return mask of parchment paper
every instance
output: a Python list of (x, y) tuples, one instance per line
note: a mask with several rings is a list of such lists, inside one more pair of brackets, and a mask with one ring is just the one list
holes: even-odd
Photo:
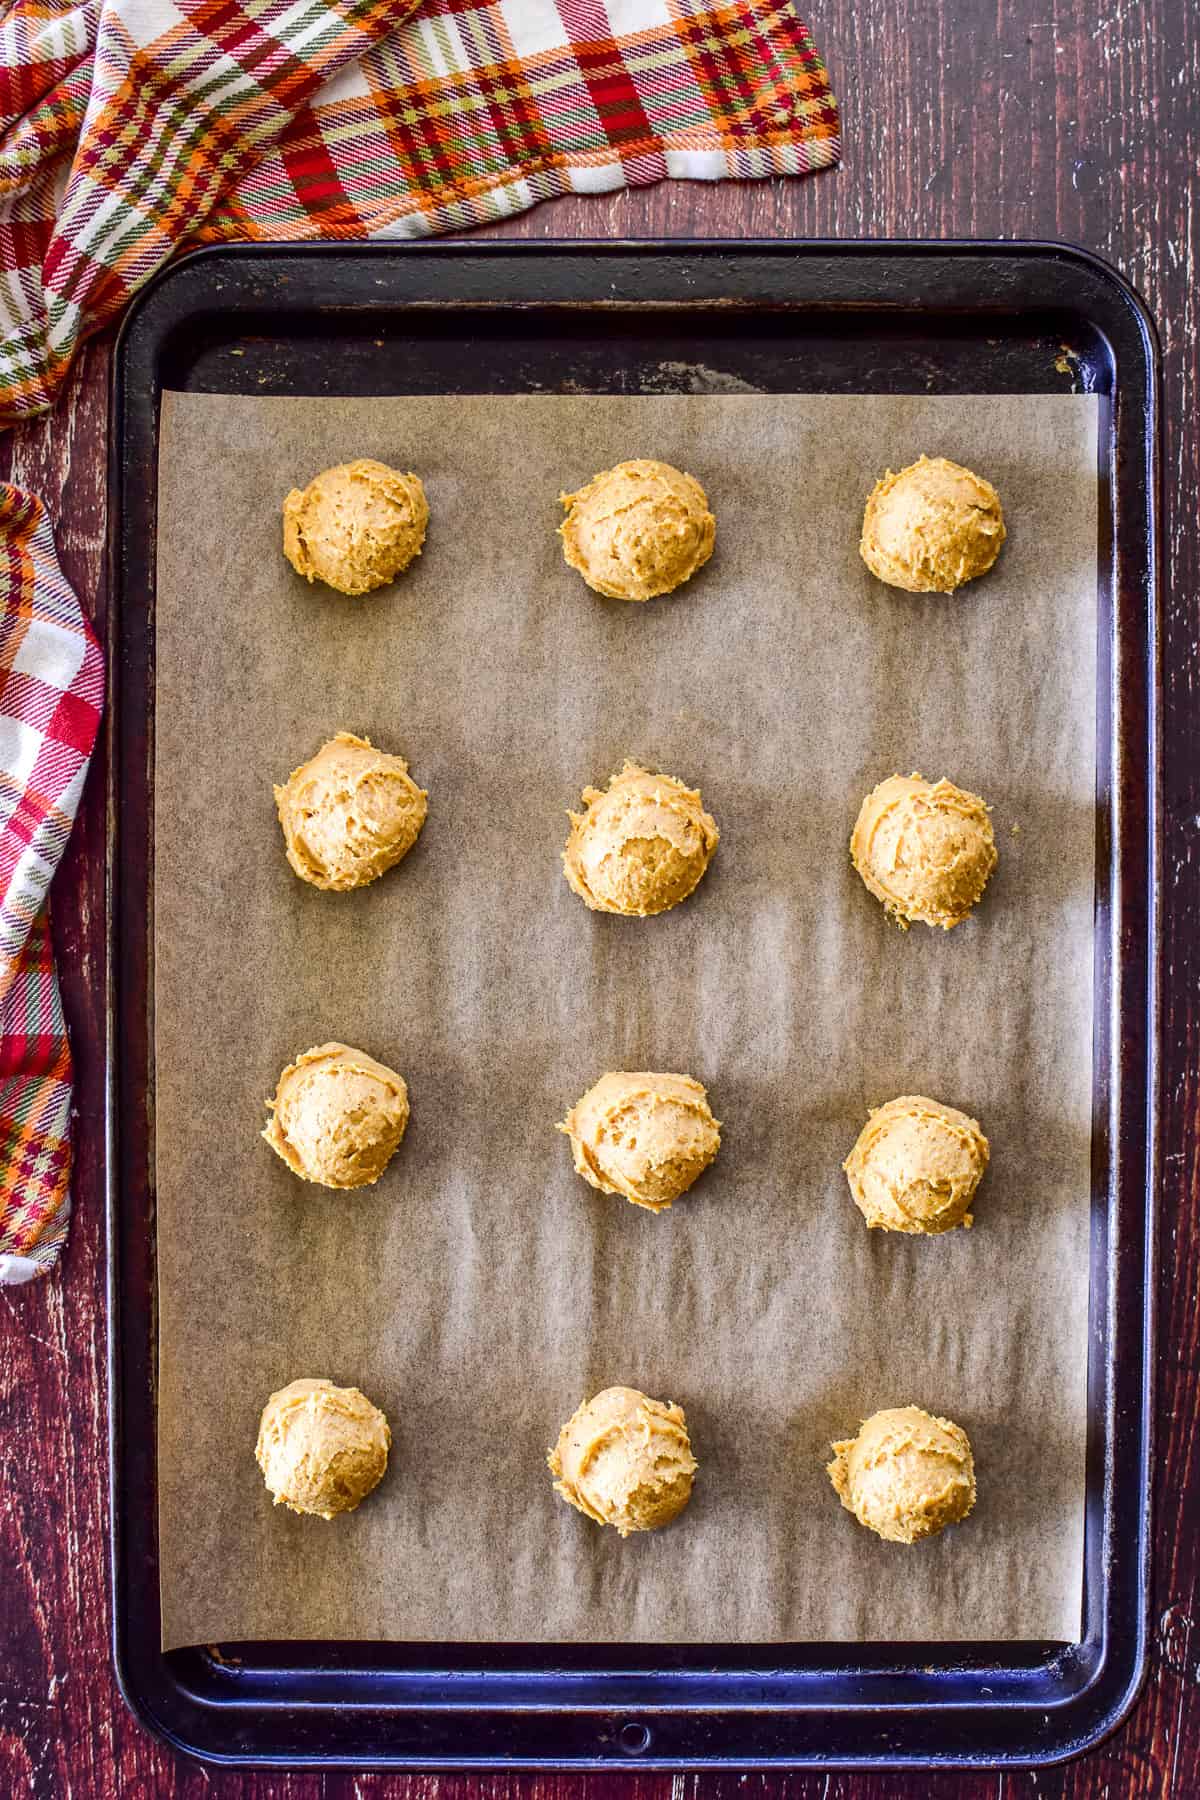
[[(505, 397), (343, 401), (167, 395), (162, 433), (157, 618), (155, 969), (160, 1350), (159, 1481), (164, 1644), (279, 1637), (660, 1641), (1077, 1638), (1082, 1584), (1094, 862), (1096, 404), (1091, 398)], [(568, 807), (630, 754), (699, 786), (723, 833), (716, 861), (691, 901), (654, 921), (588, 913), (559, 873)], [(993, 803), (1001, 864), (976, 919), (951, 933), (893, 929), (848, 866), (847, 838), (863, 793), (885, 774), (915, 769), (978, 789)], [(358, 895), (317, 893), (287, 869), (270, 788), (341, 727), (405, 754), (431, 798), (426, 831), (403, 866)], [(704, 481), (719, 520), (715, 559), (685, 590), (645, 606), (599, 599), (561, 561), (556, 496), (624, 456), (668, 458)], [(606, 1068), (686, 1070), (706, 1082), (725, 1137), (719, 1160), (688, 1198), (656, 1218), (579, 1181), (554, 1123)], [(701, 1468), (691, 1507), (672, 1530), (620, 1541), (555, 1498), (544, 1453), (580, 1399), (616, 1381), (683, 1403)], [(338, 1196), (298, 1182), (258, 1137), (279, 1069), (298, 1051), (332, 1037), (362, 1046), (407, 1076), (413, 1119), (401, 1152), (376, 1190)], [(998, 570), (954, 599), (906, 597), (871, 580), (856, 553), (863, 501), (875, 477), (925, 451), (949, 453), (995, 480), (1012, 528)], [(993, 1150), (973, 1229), (926, 1242), (866, 1231), (839, 1169), (871, 1105), (908, 1090), (944, 1098), (981, 1118)], [(323, 466), (359, 453), (422, 473), (433, 513), (425, 555), (391, 591), (351, 602), (295, 578), (280, 554), (280, 498)], [(914, 1550), (882, 1544), (838, 1506), (823, 1469), (831, 1444), (876, 1408), (914, 1401), (963, 1423), (976, 1449), (980, 1500), (968, 1523)], [(260, 1408), (273, 1388), (312, 1374), (359, 1385), (388, 1413), (396, 1436), (387, 1480), (356, 1514), (328, 1523), (273, 1509), (252, 1456)]]

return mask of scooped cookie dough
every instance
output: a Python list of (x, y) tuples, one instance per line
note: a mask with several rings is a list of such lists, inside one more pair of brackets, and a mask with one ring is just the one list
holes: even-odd
[(686, 1074), (612, 1072), (604, 1074), (580, 1099), (557, 1128), (570, 1137), (576, 1172), (603, 1194), (621, 1195), (634, 1204), (659, 1213), (686, 1192), (715, 1158), (720, 1146), (720, 1125), (709, 1109), (705, 1087)]
[(386, 1471), (391, 1435), (386, 1416), (356, 1388), (340, 1388), (327, 1380), (302, 1378), (271, 1395), (262, 1413), (255, 1455), (276, 1505), (284, 1505), (294, 1512), (330, 1519), (339, 1513), (352, 1511), (377, 1485)]
[(400, 861), (414, 845), (427, 816), (427, 794), (410, 779), (406, 760), (373, 747), (367, 739), (340, 732), (273, 790), (290, 866), (300, 878), (321, 889), (342, 892), (367, 885)]
[(889, 470), (868, 497), (859, 550), (870, 571), (885, 583), (915, 593), (952, 593), (965, 583), (987, 572), (996, 561), (1006, 536), (1000, 498), (992, 485), (965, 467), (941, 457), (922, 457), (897, 474)]
[(957, 1109), (921, 1096), (901, 1096), (872, 1111), (844, 1166), (852, 1196), (870, 1227), (910, 1234), (937, 1234), (974, 1223), (969, 1207), (989, 1161), (989, 1144), (977, 1121)]
[(569, 510), (560, 531), (566, 563), (578, 570), (592, 589), (609, 597), (642, 602), (675, 590), (710, 559), (715, 542), (715, 524), (704, 490), (692, 476), (658, 460), (633, 460), (599, 473), (579, 492), (559, 495), (561, 504)]
[(598, 1523), (613, 1526), (623, 1538), (636, 1531), (655, 1530), (671, 1523), (688, 1504), (697, 1464), (693, 1457), (682, 1408), (646, 1397), (638, 1390), (614, 1385), (582, 1404), (563, 1428), (547, 1460), (556, 1479), (555, 1490), (576, 1509)]
[(306, 1051), (281, 1072), (274, 1099), (267, 1102), (272, 1114), (262, 1135), (295, 1175), (331, 1189), (351, 1189), (376, 1183), (403, 1139), (410, 1113), (406, 1083), (399, 1074), (357, 1049), (333, 1041)]
[(967, 1435), (958, 1425), (911, 1405), (877, 1412), (864, 1422), (857, 1437), (833, 1444), (834, 1459), (826, 1469), (844, 1507), (851, 1511), (860, 1523), (887, 1541), (910, 1544), (936, 1534), (969, 1514), (976, 1497), (973, 1457)]
[(965, 920), (981, 897), (998, 858), (988, 807), (981, 798), (943, 779), (931, 784), (916, 773), (908, 777), (894, 775), (881, 782), (863, 801), (850, 841), (851, 860), (868, 889), (903, 927), (916, 920), (948, 930)]
[(372, 459), (359, 459), (330, 468), (315, 476), (303, 490), (293, 489), (283, 501), (283, 552), (298, 574), (310, 581), (319, 580), (343, 594), (356, 597), (392, 582), (421, 552), (430, 515), (422, 483), (414, 473), (402, 473)]
[(715, 820), (703, 809), (700, 793), (669, 776), (651, 774), (629, 760), (604, 790), (583, 789), (584, 814), (567, 813), (573, 825), (562, 857), (567, 882), (592, 910), (643, 917), (669, 910), (690, 895), (704, 874), (720, 840)]

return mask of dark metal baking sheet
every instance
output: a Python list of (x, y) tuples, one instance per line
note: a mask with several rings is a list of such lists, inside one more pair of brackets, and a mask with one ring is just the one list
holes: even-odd
[[(409, 1767), (771, 1767), (1048, 1762), (1078, 1753), (1123, 1717), (1143, 1674), (1146, 1631), (1154, 1215), (1158, 820), (1157, 345), (1145, 308), (1116, 272), (1079, 250), (1048, 244), (920, 244), (797, 242), (226, 248), (188, 256), (145, 290), (119, 338), (113, 406), (109, 1095), (108, 1153), (114, 1653), (125, 1698), (148, 1725), (191, 1754), (221, 1762)], [(1101, 395), (1094, 1106), (1084, 1630), (1080, 1644), (824, 1645), (709, 1647), (241, 1644), (163, 1653), (159, 1647), (155, 1482), (155, 1362), (152, 784), (158, 399), (164, 388), (256, 394), (696, 391), (697, 382), (781, 392), (1095, 392)]]

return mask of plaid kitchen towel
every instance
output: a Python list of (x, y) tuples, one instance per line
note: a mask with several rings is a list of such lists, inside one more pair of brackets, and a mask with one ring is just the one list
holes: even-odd
[[(80, 340), (117, 316), (133, 293), (184, 244), (242, 239), (410, 238), (506, 216), (556, 194), (600, 192), (675, 177), (710, 179), (806, 173), (839, 160), (838, 115), (823, 65), (789, 0), (427, 0), (414, 11), (414, 0), (0, 0), (0, 421), (26, 418), (52, 405)], [(45, 911), (46, 889), (70, 829), (99, 722), (104, 687), (101, 652), (59, 567), (41, 502), (0, 483), (0, 1281), (22, 1281), (51, 1267), (66, 1235), (70, 1149), (71, 1066)]]
[(44, 508), (31, 496), (0, 482), (0, 1283), (24, 1281), (51, 1268), (66, 1236), (69, 1210), (71, 1061), (50, 940), (45, 894), (71, 829), (100, 720), (104, 686), (103, 654), (72, 590), (62, 576)]
[(105, 324), (181, 244), (235, 239), (396, 238), (464, 228), (565, 192), (598, 192), (675, 177), (710, 179), (801, 173), (833, 164), (840, 157), (838, 113), (821, 60), (789, 0), (423, 0), (308, 0), (11, 0), (0, 22), (0, 420), (24, 417), (51, 405), (80, 339)]

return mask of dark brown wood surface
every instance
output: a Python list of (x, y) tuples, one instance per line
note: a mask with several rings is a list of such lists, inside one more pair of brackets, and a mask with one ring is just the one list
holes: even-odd
[[(504, 228), (517, 236), (756, 235), (1061, 237), (1109, 256), (1143, 292), (1161, 325), (1165, 366), (1166, 613), (1163, 1113), (1153, 1646), (1149, 1682), (1126, 1725), (1089, 1757), (1050, 1772), (935, 1776), (505, 1777), (254, 1776), (206, 1772), (160, 1748), (125, 1712), (110, 1671), (105, 1447), (102, 1120), (104, 784), (97, 766), (54, 893), (55, 934), (78, 1066), (76, 1215), (62, 1275), (27, 1289), (0, 1290), (0, 1797), (25, 1800), (110, 1800), (110, 1796), (295, 1800), (467, 1800), (482, 1793), (538, 1800), (719, 1800), (786, 1793), (802, 1800), (997, 1800), (1006, 1795), (1154, 1799), (1200, 1795), (1200, 1223), (1197, 1217), (1197, 1069), (1200, 1064), (1200, 589), (1197, 240), (1200, 233), (1200, 41), (1191, 0), (820, 0), (803, 5), (843, 107), (846, 156), (841, 170), (804, 181), (683, 186), (547, 205)], [(86, 349), (51, 417), (0, 437), (0, 475), (40, 492), (54, 514), (64, 568), (102, 625), (108, 342)]]

